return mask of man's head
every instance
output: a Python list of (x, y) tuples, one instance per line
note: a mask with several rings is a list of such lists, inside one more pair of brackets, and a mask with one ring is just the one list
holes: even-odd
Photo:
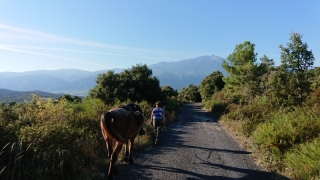
[(157, 101), (155, 104), (156, 106), (161, 107), (162, 107), (162, 105), (161, 101)]

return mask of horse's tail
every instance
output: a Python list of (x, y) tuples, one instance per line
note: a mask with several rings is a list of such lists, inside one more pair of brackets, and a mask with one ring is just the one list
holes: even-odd
[(123, 144), (124, 143), (126, 144), (127, 142), (115, 129), (112, 125), (112, 120), (113, 116), (111, 112), (105, 112), (107, 113), (103, 113), (101, 117), (101, 122), (105, 131), (106, 131), (107, 135), (108, 136), (117, 141), (118, 142)]

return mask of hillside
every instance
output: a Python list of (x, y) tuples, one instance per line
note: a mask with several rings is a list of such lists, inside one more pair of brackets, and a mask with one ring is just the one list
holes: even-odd
[(63, 95), (64, 94), (58, 94), (50, 93), (39, 91), (14, 91), (6, 89), (0, 89), (0, 103), (20, 102), (22, 102), (25, 100), (31, 100), (31, 94), (35, 94), (41, 97), (46, 98), (58, 99), (59, 97)]
[(202, 56), (197, 58), (178, 61), (176, 62), (162, 62), (155, 64), (147, 66), (153, 70), (153, 75), (157, 77), (160, 81), (160, 86), (169, 85), (175, 89), (179, 90), (191, 84), (199, 85), (202, 80), (208, 75), (215, 71), (221, 71), (225, 75), (227, 75), (226, 71), (222, 68), (222, 64), (223, 58), (217, 56), (211, 55), (213, 56)]
[[(67, 93), (72, 95), (85, 96), (87, 95), (88, 90), (92, 89), (96, 83), (95, 81), (99, 73), (104, 73), (108, 71), (108, 69), (93, 72), (75, 69), (62, 69), (58, 70), (43, 70), (23, 72), (16, 73), (12, 72), (0, 72), (0, 88), (13, 90), (16, 91), (33, 91), (35, 90), (53, 93)], [(175, 89), (179, 90), (191, 84), (199, 85), (203, 78), (213, 72), (218, 70), (225, 74), (226, 74), (222, 67), (222, 58), (213, 55), (211, 56), (205, 56), (173, 62), (161, 62), (156, 64), (148, 65), (148, 66), (153, 72), (153, 76), (156, 76), (160, 81), (160, 86), (168, 85)], [(124, 70), (117, 68), (115, 69), (110, 69), (118, 73)]]

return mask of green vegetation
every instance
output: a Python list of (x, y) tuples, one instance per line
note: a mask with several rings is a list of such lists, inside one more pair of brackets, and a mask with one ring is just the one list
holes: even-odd
[(58, 99), (62, 94), (57, 94), (45, 92), (39, 91), (14, 91), (6, 89), (1, 89), (0, 87), (0, 103), (4, 103), (7, 104), (13, 102), (17, 103), (22, 102), (26, 101), (24, 100), (30, 101), (32, 97), (31, 98), (31, 94), (36, 94), (44, 98)]
[[(320, 96), (319, 81), (320, 77), (319, 68), (312, 69), (314, 58), (311, 50), (308, 50), (307, 44), (302, 42), (302, 35), (298, 33), (291, 33), (289, 43), (285, 46), (280, 45), (281, 53), (281, 65), (274, 67), (274, 62), (265, 55), (257, 62), (257, 53), (254, 52), (254, 44), (247, 41), (242, 44), (237, 45), (233, 53), (228, 56), (228, 60), (224, 60), (223, 67), (230, 75), (227, 77), (223, 77), (226, 86), (220, 91), (215, 91), (216, 87), (212, 84), (210, 89), (214, 92), (208, 100), (209, 95), (203, 95), (202, 102), (205, 108), (210, 110), (216, 114), (223, 125), (227, 128), (231, 129), (233, 134), (241, 139), (243, 147), (247, 148), (254, 152), (262, 165), (292, 179), (320, 179), (320, 173), (319, 163), (320, 157), (320, 145), (319, 141), (320, 133)], [(202, 83), (206, 86), (205, 79)]]
[[(159, 82), (154, 78), (149, 79), (149, 71), (143, 66), (138, 66), (130, 70), (135, 77), (131, 85), (139, 83), (131, 88), (120, 85), (118, 90), (124, 93), (119, 96), (112, 93), (105, 97), (109, 98), (113, 97), (115, 98), (105, 102), (97, 97), (89, 97), (82, 99), (77, 96), (72, 97), (68, 94), (62, 96), (56, 101), (49, 99), (44, 99), (36, 95), (32, 95), (32, 99), (23, 103), (0, 104), (0, 179), (103, 179), (108, 166), (105, 142), (101, 133), (100, 124), (101, 113), (128, 101), (121, 101), (128, 91), (128, 99), (138, 101), (141, 106), (144, 113), (145, 122), (149, 122), (152, 108), (152, 100), (151, 96), (145, 95), (146, 91), (142, 91), (136, 96), (129, 91), (135, 92), (144, 86), (152, 90), (156, 89), (161, 93), (160, 97), (166, 107), (166, 115), (167, 123), (176, 119), (176, 112), (180, 105), (177, 100), (177, 92), (170, 87), (159, 88)], [(153, 129), (149, 123), (146, 123), (142, 126), (147, 130), (147, 134), (143, 136), (137, 136), (133, 149), (144, 149), (152, 144), (151, 137)], [(112, 72), (108, 72), (107, 75), (100, 75), (98, 78), (98, 83), (109, 79)], [(96, 92), (97, 86), (92, 91), (92, 95)], [(110, 84), (104, 84), (106, 87)], [(152, 98), (156, 98), (153, 94)], [(106, 79), (101, 78), (106, 76)]]
[(200, 95), (198, 86), (196, 86), (192, 84), (191, 84), (186, 88), (181, 88), (183, 89), (179, 91), (178, 96), (178, 100), (185, 103), (192, 102), (201, 102), (201, 95)]
[(216, 92), (222, 90), (225, 84), (223, 80), (222, 81), (223, 75), (220, 71), (217, 71), (205, 77), (202, 81), (199, 86), (199, 92), (203, 101), (206, 102), (204, 101), (210, 100), (212, 95)]
[[(102, 112), (110, 109), (116, 105), (105, 106), (101, 100), (97, 99), (87, 98), (80, 102), (71, 102), (63, 98), (58, 102), (54, 102), (50, 100), (46, 100), (34, 95), (32, 101), (24, 104), (6, 105), (2, 104), (0, 108), (0, 134), (1, 138), (0, 143), (1, 150), (0, 155), (0, 179), (91, 179), (104, 177), (103, 170), (107, 169), (107, 156), (105, 143), (101, 134), (100, 125), (100, 117)], [(138, 136), (134, 148), (137, 149), (145, 148), (151, 144), (150, 134), (151, 130), (149, 123), (143, 124), (148, 131), (146, 136)], [(151, 106), (145, 101), (140, 103), (144, 113), (145, 122), (150, 118)], [(176, 118), (176, 111), (167, 108), (167, 118), (170, 122)], [(174, 104), (175, 100), (167, 100), (168, 104)]]
[[(257, 54), (254, 50), (255, 45), (248, 41), (241, 44), (236, 45), (234, 52), (223, 63), (223, 68), (230, 74), (225, 77), (218, 71), (208, 75), (198, 86), (191, 84), (178, 92), (169, 86), (160, 87), (158, 78), (152, 76), (152, 71), (145, 65), (138, 65), (118, 74), (110, 71), (97, 77), (96, 86), (89, 92), (89, 96), (84, 99), (66, 94), (54, 101), (33, 96), (31, 101), (20, 103), (0, 104), (0, 179), (98, 179), (104, 177), (102, 171), (107, 168), (105, 143), (102, 137), (99, 124), (101, 113), (125, 102), (131, 101), (138, 102), (143, 109), (145, 121), (147, 122), (154, 102), (160, 100), (165, 104), (167, 120), (174, 120), (181, 103), (201, 102), (205, 108), (213, 112), (224, 126), (231, 129), (233, 134), (243, 139), (242, 145), (256, 154), (262, 165), (292, 179), (320, 179), (320, 173), (319, 163), (320, 157), (320, 68), (312, 68), (315, 59), (307, 44), (302, 42), (302, 34), (292, 33), (286, 47), (281, 45), (281, 65), (275, 67), (274, 62), (265, 55), (257, 61)], [(147, 131), (147, 136), (138, 136), (134, 148), (138, 149), (145, 148), (151, 145), (152, 126), (145, 122), (144, 127)]]
[(307, 44), (301, 41), (302, 35), (296, 33), (292, 33), (290, 38), (290, 42), (287, 43), (287, 47), (280, 45), (281, 53), (281, 60), (282, 64), (277, 68), (275, 72), (271, 74), (270, 81), (270, 94), (274, 103), (288, 105), (300, 105), (305, 101), (312, 91), (312, 81), (314, 77), (314, 73), (308, 70), (311, 68), (314, 63), (314, 58), (311, 50), (307, 50)]
[(89, 91), (89, 96), (95, 98), (101, 99), (105, 104), (112, 104), (117, 101), (125, 102), (127, 101), (140, 102), (144, 100), (151, 102), (155, 102), (160, 99), (161, 100), (166, 97), (161, 93), (161, 88), (159, 84), (159, 80), (155, 77), (152, 77), (152, 70), (145, 65), (137, 65), (129, 69), (117, 74), (110, 70), (105, 74), (100, 74), (96, 80), (97, 84), (93, 89)]
[(262, 62), (258, 65), (256, 57), (257, 55), (254, 50), (255, 45), (248, 41), (245, 42), (236, 46), (234, 52), (228, 56), (228, 62), (224, 59), (222, 66), (227, 72), (230, 76), (222, 78), (226, 82), (225, 86), (226, 92), (230, 101), (238, 102), (243, 103), (247, 103), (252, 102), (255, 97), (262, 94), (258, 87), (259, 87), (260, 81), (259, 77), (265, 73), (266, 73), (266, 69)]
[(1, 161), (0, 167), (2, 170), (0, 175), (1, 179), (55, 179), (70, 178), (77, 174), (78, 176), (91, 177), (96, 176), (99, 172), (98, 165), (103, 162), (105, 155), (103, 147), (104, 143), (100, 135), (99, 118), (101, 113), (106, 108), (100, 100), (89, 99), (80, 104), (72, 104), (65, 100), (59, 101), (57, 104), (50, 100), (46, 100), (34, 95), (32, 101), (25, 104), (17, 104), (13, 106), (3, 105), (0, 112), (1, 132), (1, 146), (2, 148), (0, 157)]

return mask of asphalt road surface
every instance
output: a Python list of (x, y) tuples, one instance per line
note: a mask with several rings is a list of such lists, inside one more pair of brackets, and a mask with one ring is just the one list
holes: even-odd
[(274, 179), (279, 176), (269, 172), (265, 172), (255, 165), (253, 160), (250, 157), (250, 153), (240, 148), (238, 144), (223, 130), (212, 114), (201, 109), (201, 103), (185, 104), (181, 109), (177, 121), (172, 123), (166, 127), (166, 131), (161, 133), (159, 139), (159, 145), (146, 150), (133, 152), (133, 157), (135, 162), (133, 165), (125, 164), (117, 164), (118, 171), (117, 175), (114, 175), (114, 179), (170, 179), (195, 179), (240, 180), (256, 180)]

